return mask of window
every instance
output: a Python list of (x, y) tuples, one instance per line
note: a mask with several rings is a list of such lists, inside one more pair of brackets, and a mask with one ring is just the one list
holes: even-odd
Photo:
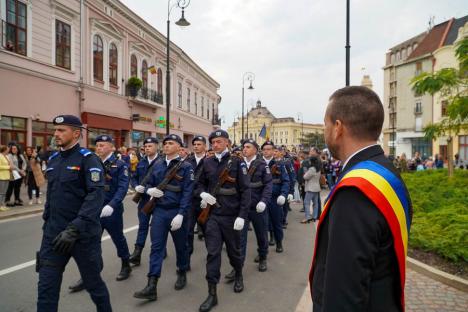
[(135, 55), (131, 55), (131, 59), (130, 64), (131, 62), (130, 76), (133, 77), (137, 77), (138, 75), (138, 64), (137, 57)]
[(195, 115), (198, 115), (198, 109), (197, 96), (197, 92), (195, 92), (194, 95), (194, 99), (195, 111)]
[(112, 43), (109, 48), (109, 83), (114, 86), (117, 86), (118, 82), (117, 74), (118, 66), (118, 53), (116, 45)]
[(55, 42), (56, 50), (56, 66), (62, 67), (67, 69), (71, 69), (71, 29), (70, 25), (56, 19), (56, 38)]
[(422, 120), (421, 116), (416, 116), (415, 121), (415, 131), (419, 132), (422, 131)]
[(158, 68), (157, 75), (157, 91), (161, 96), (162, 94), (162, 72), (161, 68)]
[(190, 112), (190, 102), (191, 92), (190, 88), (187, 88), (187, 102), (186, 100), (187, 106), (187, 111)]
[(204, 116), (204, 98), (202, 95), (201, 100), (201, 114), (203, 118)]
[(443, 117), (447, 116), (447, 110), (448, 102), (445, 100), (441, 102), (441, 116)]
[(432, 141), (433, 140), (422, 137), (420, 138), (411, 138), (412, 151), (412, 155), (416, 154), (415, 153), (415, 152), (419, 152), (422, 157), (427, 157), (432, 154)]
[(464, 136), (459, 136), (459, 153), (460, 159), (462, 159), (465, 163), (466, 164), (467, 159), (468, 161), (468, 135), (462, 135)]
[(210, 119), (210, 107), (208, 106), (210, 106), (208, 102), (207, 105), (207, 119)]
[(146, 88), (148, 87), (148, 66), (146, 60), (143, 60), (142, 65), (141, 71), (141, 75), (143, 83), (143, 87)]
[(422, 62), (416, 62), (416, 69), (415, 74), (416, 76), (421, 74), (422, 72)]
[(6, 5), (6, 11), (5, 36), (5, 40), (4, 47), (9, 51), (24, 55), (26, 55), (27, 25), (26, 5), (18, 0), (7, 0)]
[(182, 108), (182, 83), (180, 82), (178, 82), (178, 108)]
[(421, 114), (422, 112), (422, 104), (419, 100), (417, 103), (416, 101), (415, 110), (415, 114)]
[(12, 141), (16, 141), (24, 150), (26, 143), (26, 119), (23, 118), (11, 117), (3, 115), (0, 121), (0, 130), (1, 128), (0, 135), (1, 133), (0, 139), (0, 143), (5, 145)]
[(103, 81), (103, 42), (100, 36), (99, 35), (95, 35), (93, 39), (93, 65), (94, 69), (93, 76), (94, 74), (94, 79), (101, 81)]

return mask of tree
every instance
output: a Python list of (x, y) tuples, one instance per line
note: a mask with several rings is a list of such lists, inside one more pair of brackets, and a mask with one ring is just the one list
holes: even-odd
[(411, 81), (412, 89), (418, 94), (429, 94), (432, 96), (438, 92), (447, 103), (446, 116), (442, 116), (441, 121), (430, 124), (424, 128), (426, 138), (433, 140), (440, 137), (447, 137), (448, 169), (449, 177), (453, 176), (453, 136), (457, 136), (460, 132), (468, 130), (468, 38), (464, 38), (456, 44), (455, 56), (459, 62), (459, 68), (443, 68), (438, 71), (431, 73), (424, 72), (415, 77)]
[(324, 133), (315, 132), (313, 133), (308, 133), (304, 134), (300, 141), (304, 148), (316, 147), (320, 149), (321, 149), (325, 148), (325, 144)]

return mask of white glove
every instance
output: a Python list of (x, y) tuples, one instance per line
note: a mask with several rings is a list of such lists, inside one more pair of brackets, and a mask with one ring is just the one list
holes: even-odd
[(103, 217), (107, 217), (111, 216), (114, 210), (110, 205), (106, 205), (102, 210), (100, 215), (101, 219)]
[(244, 227), (245, 220), (243, 218), (237, 217), (234, 223), (234, 230), (239, 231), (241, 231)]
[(266, 204), (263, 202), (261, 201), (257, 204), (256, 209), (257, 213), (261, 213), (264, 212), (265, 208), (266, 208)]
[(135, 191), (142, 194), (145, 192), (145, 187), (141, 185), (137, 185), (135, 188)]
[(279, 206), (283, 206), (285, 204), (286, 200), (286, 198), (282, 195), (277, 198), (277, 203)]
[(171, 231), (176, 231), (180, 229), (182, 225), (183, 221), (183, 215), (179, 214), (177, 214), (173, 219), (171, 223)]
[(289, 194), (287, 198), (288, 203), (292, 202), (294, 198), (295, 197), (291, 194)]
[(205, 209), (207, 206), (208, 205), (206, 201), (202, 200), (200, 204), (200, 208)]
[(201, 198), (206, 202), (211, 205), (215, 205), (217, 201), (215, 197), (208, 193), (204, 192), (203, 191), (200, 195)]
[(163, 196), (164, 194), (164, 192), (156, 187), (152, 188), (150, 188), (145, 192), (152, 197), (159, 198)]

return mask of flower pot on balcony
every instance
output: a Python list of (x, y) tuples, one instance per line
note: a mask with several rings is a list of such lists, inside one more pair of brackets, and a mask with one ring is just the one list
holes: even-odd
[(135, 97), (137, 96), (138, 92), (142, 86), (143, 83), (142, 80), (136, 77), (132, 77), (130, 78), (129, 78), (127, 86), (128, 86), (128, 89), (130, 96)]

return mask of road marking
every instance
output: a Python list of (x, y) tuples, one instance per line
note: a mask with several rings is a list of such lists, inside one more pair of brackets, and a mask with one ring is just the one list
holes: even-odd
[[(0, 271), (0, 277), (17, 271), (27, 268), (36, 264), (36, 260), (32, 260), (9, 268), (4, 269)], [(138, 224), (134, 226), (130, 227), (123, 230), (124, 234), (135, 230), (138, 229)], [(106, 235), (101, 238), (101, 241), (105, 241), (110, 239), (111, 237), (108, 235)]]

